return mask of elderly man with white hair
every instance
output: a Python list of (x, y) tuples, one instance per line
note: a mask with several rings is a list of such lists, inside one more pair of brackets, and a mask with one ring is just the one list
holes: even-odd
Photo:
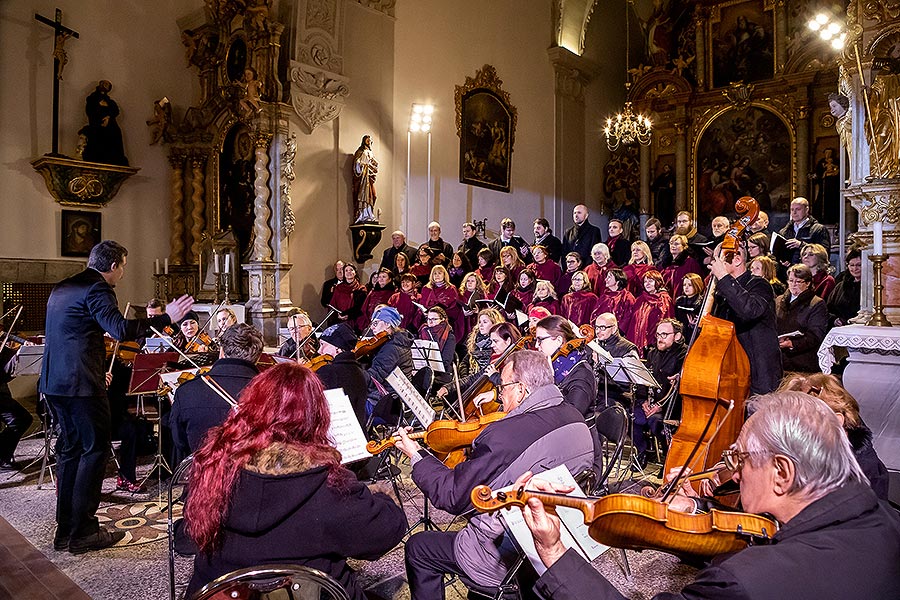
[[(741, 489), (741, 499), (745, 512), (772, 515), (781, 525), (769, 544), (752, 546), (731, 555), (718, 557), (679, 593), (660, 593), (655, 600), (693, 599), (814, 600), (860, 598), (896, 598), (900, 589), (900, 516), (885, 503), (878, 502), (853, 454), (839, 419), (822, 400), (799, 392), (780, 392), (757, 397), (751, 403), (751, 413), (734, 445), (722, 455)], [(525, 519), (535, 538), (537, 552), (548, 569), (535, 586), (545, 599), (619, 599), (625, 597), (576, 553), (560, 544), (558, 518), (547, 513), (539, 500), (531, 498), (524, 510)], [(690, 497), (676, 496), (682, 511), (694, 503)], [(550, 483), (534, 482), (535, 487), (550, 491)], [(521, 486), (530, 475), (526, 473), (516, 483)]]

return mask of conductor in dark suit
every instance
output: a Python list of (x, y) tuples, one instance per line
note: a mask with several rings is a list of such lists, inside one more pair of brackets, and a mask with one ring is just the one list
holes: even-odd
[(190, 296), (184, 296), (167, 305), (166, 314), (147, 320), (126, 320), (120, 312), (113, 288), (124, 275), (127, 250), (117, 242), (106, 240), (92, 247), (87, 269), (57, 284), (52, 291), (47, 305), (46, 340), (39, 388), (45, 396), (59, 425), (60, 432), (56, 448), (58, 472), (55, 548), (77, 554), (111, 546), (124, 536), (122, 532), (112, 533), (100, 528), (96, 516), (105, 469), (110, 452), (110, 410), (106, 392), (104, 331), (117, 340), (131, 340), (146, 333), (151, 325), (162, 327), (180, 319), (194, 302)]

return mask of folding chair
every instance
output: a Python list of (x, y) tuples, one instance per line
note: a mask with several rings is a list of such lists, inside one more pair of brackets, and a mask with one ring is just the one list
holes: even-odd
[[(598, 433), (608, 441), (614, 444), (613, 452), (608, 458), (603, 471), (597, 480), (593, 493), (597, 495), (605, 495), (609, 493), (608, 481), (613, 469), (617, 466), (621, 459), (628, 433), (630, 422), (628, 415), (624, 408), (618, 404), (613, 404), (604, 409), (596, 415), (595, 424)], [(625, 549), (618, 549), (623, 562), (623, 569), (627, 578), (632, 576)]]
[(190, 600), (211, 600), (215, 598), (239, 598), (259, 600), (272, 600), (284, 598), (315, 598), (319, 600), (350, 600), (348, 594), (336, 580), (324, 572), (301, 565), (263, 565), (234, 571), (211, 582), (199, 590)]

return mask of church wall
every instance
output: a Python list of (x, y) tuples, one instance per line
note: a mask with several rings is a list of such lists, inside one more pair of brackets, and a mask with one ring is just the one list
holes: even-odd
[[(406, 228), (410, 243), (427, 241), (427, 222), (437, 220), (443, 225), (443, 238), (455, 246), (461, 241), (460, 225), (467, 220), (487, 218), (488, 238), (497, 237), (500, 220), (507, 215), (516, 221), (520, 235), (532, 240), (531, 221), (540, 215), (549, 219), (556, 233), (562, 226), (552, 221), (554, 201), (554, 74), (546, 52), (550, 44), (551, 1), (496, 0), (489, 3), (472, 0), (445, 2), (438, 0), (398, 1), (396, 11), (394, 122), (394, 221), (382, 220), (390, 229)], [(519, 114), (512, 156), (511, 190), (509, 194), (459, 183), (459, 143), (455, 122), (454, 88), (487, 64), (493, 65)], [(425, 135), (414, 135), (412, 140), (409, 215), (406, 211), (406, 164), (407, 126), (412, 102), (435, 104), (431, 170), (433, 203), (427, 203), (426, 146)]]
[(60, 259), (60, 233), (61, 207), (51, 197), (40, 175), (30, 167), (30, 161), (51, 150), (53, 39), (51, 28), (34, 21), (35, 11), (53, 20), (55, 7), (63, 10), (63, 24), (79, 32), (80, 39), (70, 39), (66, 44), (68, 59), (60, 86), (60, 153), (73, 155), (79, 129), (87, 123), (83, 102), (101, 78), (113, 83), (110, 97), (118, 103), (121, 112), (118, 120), (129, 162), (142, 170), (124, 183), (116, 197), (102, 211), (102, 237), (116, 239), (129, 249), (127, 274), (117, 289), (120, 304), (145, 302), (153, 293), (153, 259), (167, 256), (169, 245), (169, 169), (164, 148), (149, 145), (150, 135), (145, 121), (152, 117), (152, 102), (164, 96), (184, 107), (196, 94), (191, 73), (187, 69), (175, 17), (202, 3), (164, 0), (148, 3), (125, 3), (112, 0), (93, 0), (89, 3), (73, 0), (0, 2), (0, 108), (0, 181), (5, 182), (0, 199), (4, 235), (0, 236), (0, 257)]

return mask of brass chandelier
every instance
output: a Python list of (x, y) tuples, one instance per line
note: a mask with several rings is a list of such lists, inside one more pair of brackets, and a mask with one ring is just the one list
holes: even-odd
[[(649, 118), (642, 114), (635, 114), (632, 102), (626, 101), (623, 111), (612, 117), (607, 118), (604, 129), (607, 145), (610, 151), (616, 151), (621, 144), (628, 145), (636, 143), (646, 145), (650, 143), (652, 128), (652, 124)], [(629, 16), (631, 0), (626, 0), (626, 67), (625, 71), (626, 79), (625, 87), (626, 91), (626, 97), (631, 84), (628, 80), (630, 76), (629, 69), (630, 37)]]

